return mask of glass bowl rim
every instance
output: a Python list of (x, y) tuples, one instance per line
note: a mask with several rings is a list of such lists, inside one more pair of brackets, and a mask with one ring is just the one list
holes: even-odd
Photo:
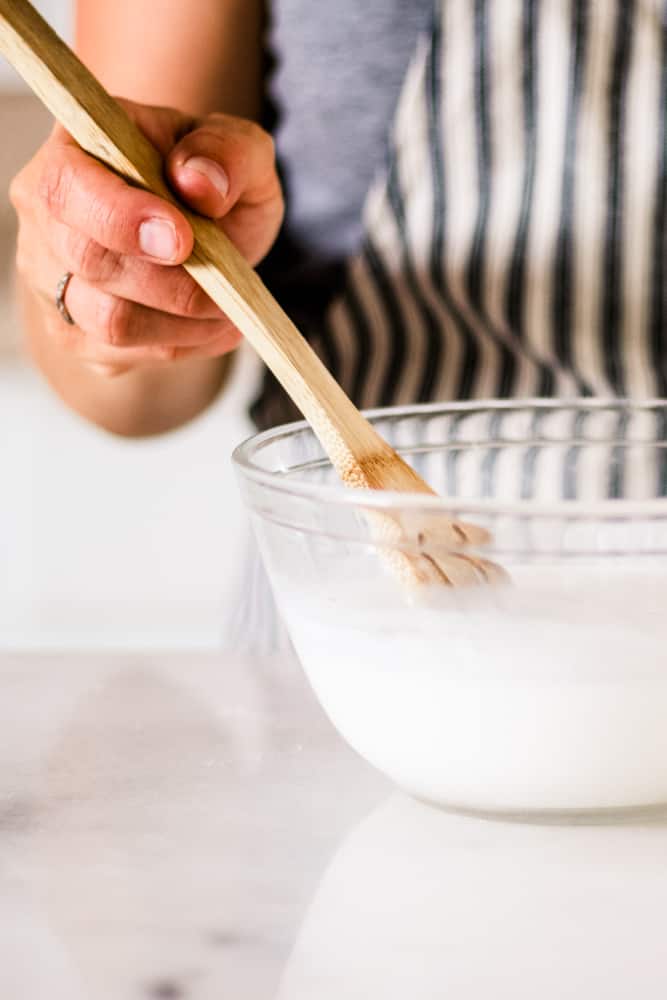
[[(306, 431), (314, 432), (306, 420), (299, 420), (251, 434), (232, 451), (232, 463), (243, 478), (270, 491), (327, 504), (376, 510), (433, 511), (450, 514), (542, 518), (555, 518), (575, 521), (598, 519), (613, 522), (629, 519), (656, 520), (667, 519), (667, 497), (647, 500), (610, 499), (594, 501), (563, 500), (545, 501), (528, 499), (498, 500), (491, 498), (450, 498), (441, 495), (413, 494), (395, 491), (374, 491), (335, 485), (312, 483), (285, 478), (283, 473), (266, 471), (254, 463), (253, 458), (267, 445)], [(502, 412), (519, 409), (557, 412), (571, 409), (631, 411), (639, 412), (664, 409), (667, 420), (667, 399), (653, 398), (638, 400), (608, 397), (574, 397), (555, 400), (539, 398), (422, 403), (367, 409), (361, 412), (371, 421), (387, 418), (442, 414)]]

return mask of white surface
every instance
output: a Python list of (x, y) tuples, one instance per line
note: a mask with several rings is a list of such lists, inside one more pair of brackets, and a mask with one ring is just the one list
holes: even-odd
[(245, 518), (230, 461), (232, 448), (252, 430), (244, 414), (251, 382), (247, 366), (239, 367), (237, 378), (220, 400), (201, 418), (176, 433), (142, 441), (120, 440), (97, 430), (67, 411), (33, 371), (18, 363), (0, 366), (0, 648), (96, 646), (218, 647), (224, 640), (222, 621), (231, 602), (238, 600), (238, 580), (245, 542)]
[[(72, 0), (30, 0), (52, 25), (61, 36), (71, 42), (72, 28)], [(0, 91), (11, 92), (21, 92), (26, 89), (21, 80), (4, 59), (0, 55)]]
[(337, 1000), (490, 1000), (662, 1000), (667, 990), (664, 938), (667, 892), (667, 814), (657, 812), (620, 826), (545, 826), (493, 822), (442, 813), (387, 792), (387, 786), (341, 744), (315, 705), (298, 672), (287, 662), (234, 661), (209, 655), (37, 657), (0, 657), (0, 996), (17, 1000)]
[(667, 802), (667, 625), (664, 610), (667, 569), (663, 559), (606, 558), (521, 566), (505, 561), (512, 583), (505, 587), (434, 590), (429, 602), (410, 604), (394, 578), (382, 573), (381, 562), (369, 560), (362, 580), (351, 554), (348, 575), (331, 573), (320, 584), (280, 583), (285, 620), (313, 687), (337, 728), (355, 749), (402, 787), (429, 801), (481, 810), (571, 810), (626, 808)]

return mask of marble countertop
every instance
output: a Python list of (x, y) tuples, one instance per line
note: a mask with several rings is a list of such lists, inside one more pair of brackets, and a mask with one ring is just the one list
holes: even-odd
[(440, 812), (401, 796), (343, 745), (325, 720), (294, 663), (198, 653), (190, 655), (1, 655), (0, 671), (0, 996), (9, 1000), (364, 1000), (563, 999), (663, 998), (667, 991), (667, 813), (656, 812), (621, 825), (541, 825), (492, 821)]

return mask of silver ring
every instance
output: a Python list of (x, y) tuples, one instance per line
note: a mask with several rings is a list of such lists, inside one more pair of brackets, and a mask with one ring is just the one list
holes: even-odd
[(73, 275), (71, 272), (66, 272), (62, 277), (58, 283), (56, 291), (56, 305), (62, 319), (69, 325), (74, 326), (75, 323), (66, 305), (65, 300), (66, 292)]

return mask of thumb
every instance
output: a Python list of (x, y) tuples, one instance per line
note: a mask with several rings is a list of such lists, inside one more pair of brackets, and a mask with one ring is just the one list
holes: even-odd
[(227, 214), (240, 202), (250, 205), (260, 205), (275, 198), (280, 192), (275, 167), (274, 147), (271, 137), (253, 122), (221, 114), (214, 114), (201, 121), (178, 142), (168, 156), (166, 166), (168, 179), (177, 193), (196, 210), (214, 219), (220, 219)]

